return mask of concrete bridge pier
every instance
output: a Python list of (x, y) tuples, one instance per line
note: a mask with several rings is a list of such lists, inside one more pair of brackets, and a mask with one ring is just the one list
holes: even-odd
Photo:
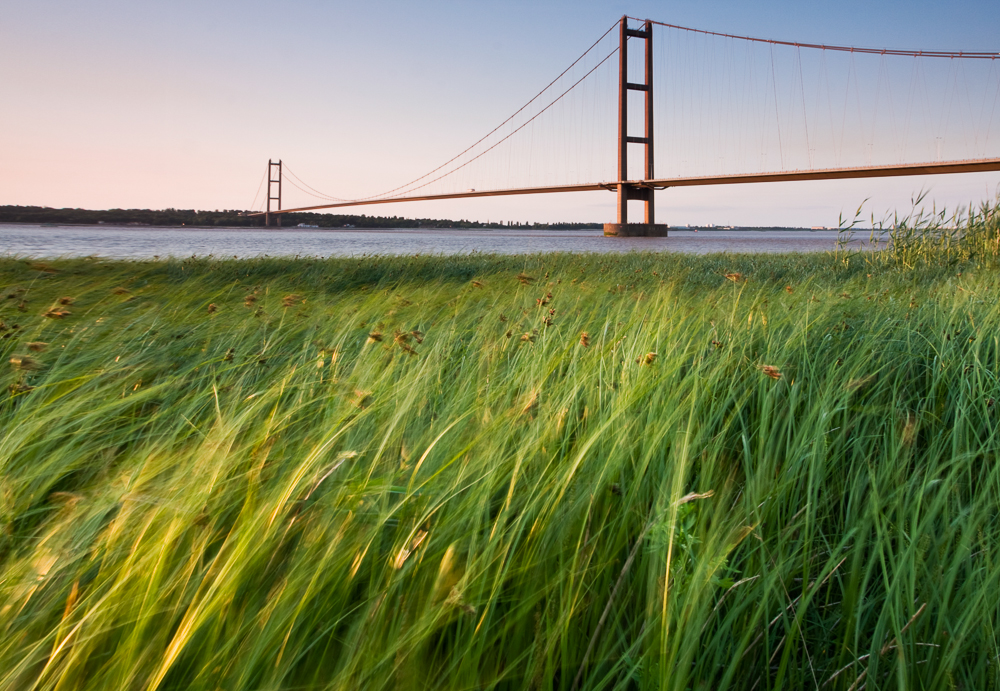
[(642, 223), (628, 223), (624, 224), (614, 223), (605, 223), (603, 228), (604, 236), (613, 237), (668, 237), (668, 224)]

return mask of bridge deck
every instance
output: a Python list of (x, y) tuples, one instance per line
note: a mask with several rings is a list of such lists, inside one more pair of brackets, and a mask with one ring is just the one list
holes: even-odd
[[(1000, 171), (1000, 158), (989, 159), (896, 165), (781, 172), (671, 178), (625, 181), (631, 185), (661, 189), (676, 187), (754, 183), (867, 178)], [(480, 191), (474, 190), (458, 193), (382, 198), (359, 201), (351, 201), (271, 211), (270, 214), (279, 214), (368, 205), (418, 201), (583, 191), (616, 190), (619, 182), (604, 182), (572, 185), (518, 188)], [(254, 216), (264, 215), (264, 211), (249, 215)]]

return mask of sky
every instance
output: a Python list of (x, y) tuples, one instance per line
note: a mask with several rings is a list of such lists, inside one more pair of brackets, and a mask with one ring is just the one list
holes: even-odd
[[(1000, 51), (1000, 4), (996, 0), (902, 1), (845, 0), (837, 3), (798, 0), (476, 1), (285, 1), (0, 0), (0, 204), (61, 207), (249, 209), (269, 158), (284, 160), (306, 183), (332, 194), (353, 197), (378, 193), (432, 169), (482, 136), (531, 98), (624, 14), (720, 32), (803, 42), (910, 49)], [(907, 211), (914, 194), (929, 189), (928, 201), (951, 208), (993, 198), (1000, 187), (1000, 172), (948, 176), (687, 188), (657, 192), (657, 220), (673, 224), (836, 226), (840, 215), (853, 216), (859, 205), (878, 218), (894, 210)], [(362, 213), (415, 217), (527, 222), (614, 221), (615, 198), (608, 192), (405, 203), (359, 208)]]

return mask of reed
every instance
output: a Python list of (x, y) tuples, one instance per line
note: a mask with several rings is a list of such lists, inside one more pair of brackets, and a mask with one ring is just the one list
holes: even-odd
[(966, 216), (955, 234), (927, 219), (894, 224), (892, 242), (875, 253), (682, 256), (658, 254), (224, 259), (211, 257), (153, 262), (0, 259), (0, 346), (4, 368), (0, 421), (0, 687), (12, 689), (563, 689), (996, 688), (1000, 616), (998, 414), (1000, 356), (996, 206), (987, 205)]

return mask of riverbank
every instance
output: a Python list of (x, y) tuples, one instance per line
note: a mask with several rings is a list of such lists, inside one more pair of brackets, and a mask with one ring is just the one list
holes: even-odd
[[(0, 205), (0, 223), (35, 224), (176, 227), (260, 228), (264, 226), (264, 217), (248, 210), (142, 209), (111, 209), (101, 210), (28, 206)], [(484, 222), (444, 219), (410, 218), (395, 216), (372, 216), (365, 214), (341, 214), (297, 212), (281, 214), (282, 226), (289, 228), (304, 224), (309, 227), (334, 228), (423, 228), (446, 229), (547, 229), (552, 230), (601, 229), (603, 224), (565, 222), (557, 223)]]
[(0, 681), (4, 687), (282, 688), (361, 687), (528, 688), (697, 687), (734, 689), (880, 685), (988, 687), (997, 673), (998, 568), (1000, 303), (998, 215), (994, 211), (954, 232), (938, 225), (903, 224), (890, 250), (799, 255), (559, 255), (146, 261), (0, 259), (0, 352), (6, 367), (0, 411)]

